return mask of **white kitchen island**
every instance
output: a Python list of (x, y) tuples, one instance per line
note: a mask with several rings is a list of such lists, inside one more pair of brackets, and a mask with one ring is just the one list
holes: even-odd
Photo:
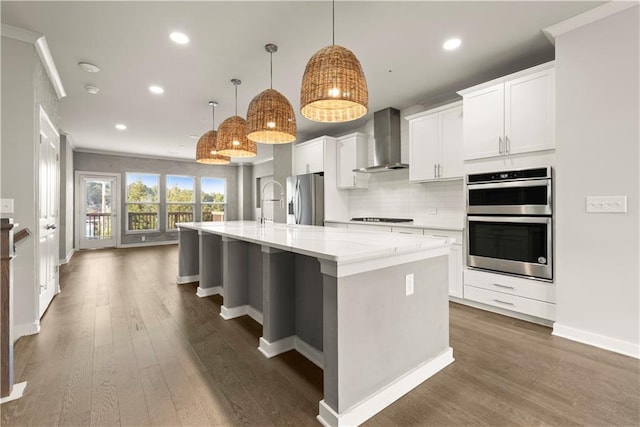
[(448, 257), (451, 242), (444, 238), (372, 232), (299, 225), (261, 224), (251, 221), (233, 221), (218, 223), (180, 223), (178, 284), (199, 281), (198, 296), (221, 294), (224, 300), (220, 315), (226, 319), (249, 315), (264, 326), (258, 349), (268, 358), (295, 349), (324, 370), (324, 398), (319, 404), (318, 421), (328, 426), (359, 425), (454, 361), (449, 344), (448, 289)]

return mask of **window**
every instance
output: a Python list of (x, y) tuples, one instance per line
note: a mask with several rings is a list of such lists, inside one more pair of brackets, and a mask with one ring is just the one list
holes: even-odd
[(195, 200), (195, 181), (194, 177), (186, 176), (166, 175), (166, 192), (167, 214), (167, 229), (170, 230), (176, 229), (176, 223), (183, 222), (194, 222)]
[(224, 221), (226, 200), (226, 180), (222, 178), (202, 177), (201, 180), (201, 192), (202, 214), (202, 221)]
[(134, 173), (127, 173), (126, 178), (127, 232), (155, 231), (159, 230), (158, 218), (159, 206), (159, 182), (160, 176), (156, 174)]

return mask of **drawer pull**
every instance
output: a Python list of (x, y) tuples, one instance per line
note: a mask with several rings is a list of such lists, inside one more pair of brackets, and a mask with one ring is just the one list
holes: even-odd
[(497, 299), (493, 299), (493, 301), (498, 303), (512, 306), (515, 306), (515, 304), (511, 302), (508, 302)]
[(516, 289), (512, 286), (503, 285), (495, 283), (493, 285), (500, 288), (515, 290)]

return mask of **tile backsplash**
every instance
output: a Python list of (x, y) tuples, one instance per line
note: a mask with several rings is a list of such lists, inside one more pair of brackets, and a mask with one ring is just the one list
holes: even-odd
[(368, 216), (381, 217), (412, 218), (416, 224), (451, 226), (462, 227), (464, 222), (464, 207), (463, 179), (458, 180), (424, 183), (408, 183), (408, 169), (393, 171), (371, 174), (368, 188), (350, 190), (349, 205), (350, 217), (364, 217)]

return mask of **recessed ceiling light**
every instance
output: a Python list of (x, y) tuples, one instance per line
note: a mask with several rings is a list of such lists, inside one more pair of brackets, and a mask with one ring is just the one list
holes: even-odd
[(100, 90), (98, 87), (90, 85), (86, 85), (85, 88), (88, 93), (93, 94), (97, 94)]
[(162, 94), (164, 93), (164, 89), (162, 87), (155, 85), (153, 85), (149, 87), (149, 91), (155, 94)]
[(181, 44), (185, 44), (189, 43), (189, 38), (186, 34), (179, 32), (172, 32), (170, 35), (170, 39), (176, 43)]
[(454, 50), (461, 46), (461, 40), (458, 38), (452, 38), (445, 41), (442, 46), (444, 50)]
[(127, 128), (127, 126), (123, 124), (119, 123), (115, 125), (116, 129), (121, 130), (126, 130)]
[(100, 71), (100, 68), (93, 64), (92, 64), (85, 62), (81, 62), (77, 64), (83, 71), (92, 73), (96, 73)]

